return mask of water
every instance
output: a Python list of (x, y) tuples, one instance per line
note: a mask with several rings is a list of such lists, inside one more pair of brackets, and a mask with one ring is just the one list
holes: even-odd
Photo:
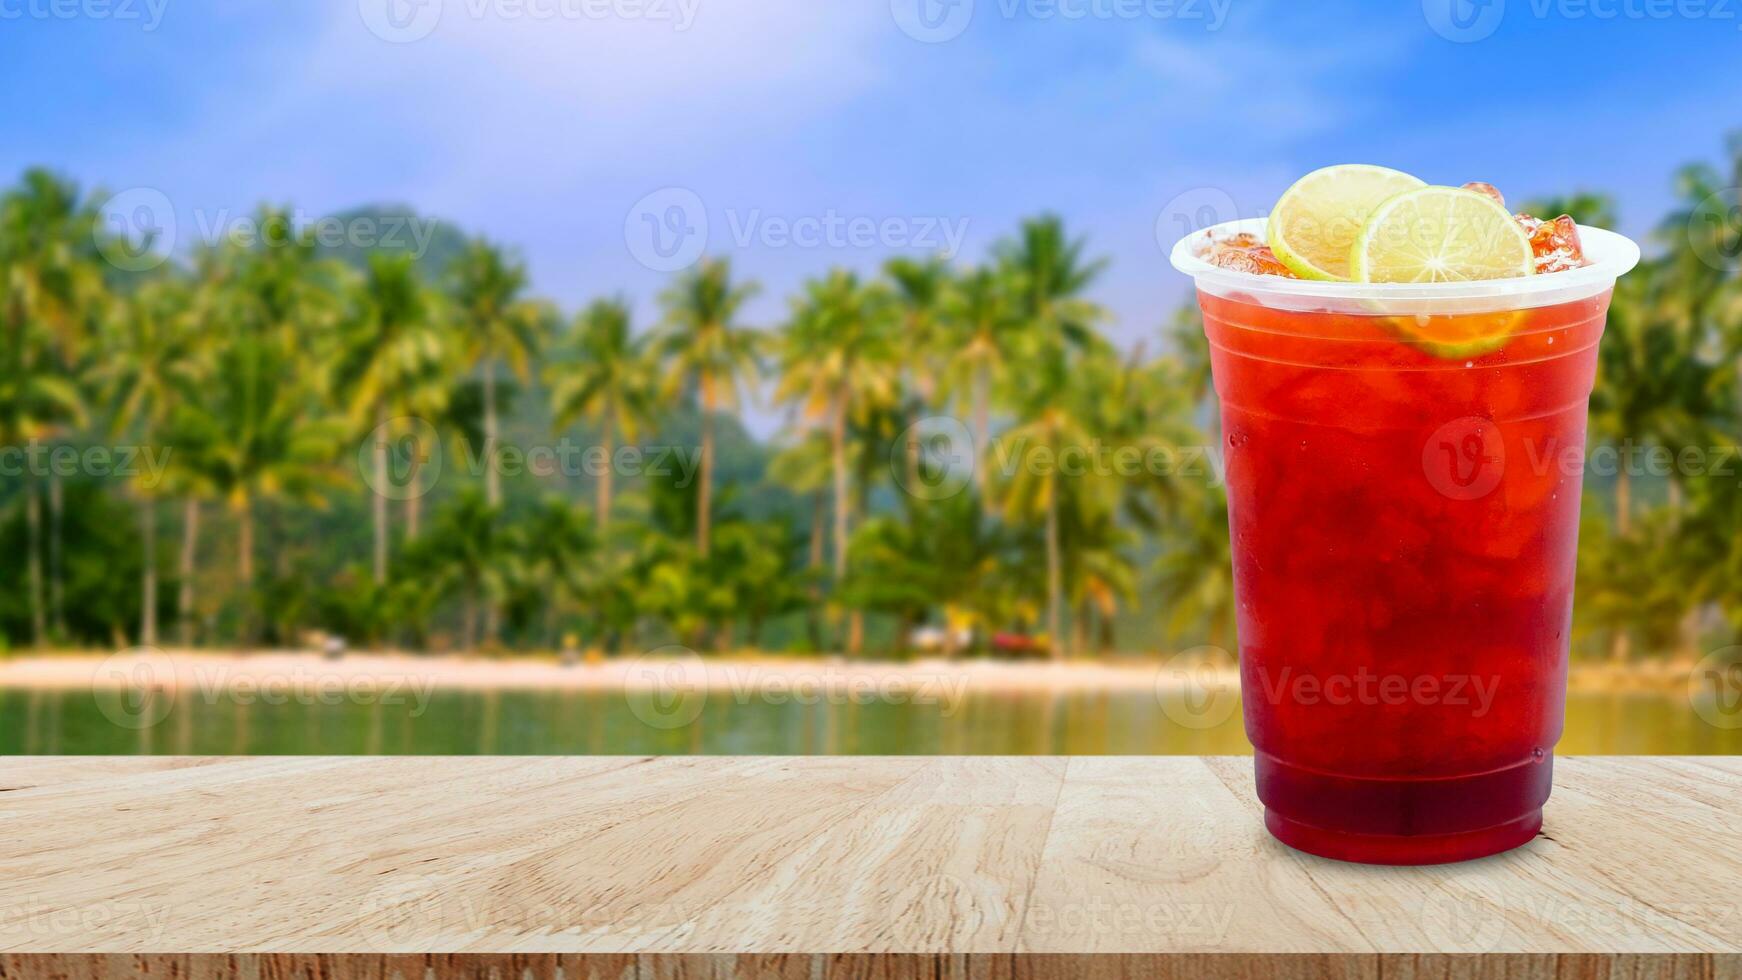
[[(712, 697), (689, 724), (652, 715), (615, 692), (451, 691), (436, 692), (426, 704), (239, 704), (229, 700), (179, 699), (155, 724), (132, 728), (115, 722), (90, 691), (0, 690), (0, 755), (27, 754), (796, 754), (1242, 754), (1250, 752), (1237, 714), (1209, 728), (1189, 728), (1172, 721), (1149, 693), (1131, 691), (1091, 694), (973, 694), (954, 705), (745, 703), (727, 694)], [(1742, 754), (1742, 730), (1708, 725), (1680, 697), (1658, 694), (1576, 694), (1570, 695), (1562, 754)]]

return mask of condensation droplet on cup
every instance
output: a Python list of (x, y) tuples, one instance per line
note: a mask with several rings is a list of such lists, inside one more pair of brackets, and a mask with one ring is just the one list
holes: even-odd
[(1546, 755), (1544, 751), (1541, 747), (1533, 747), (1532, 752), (1532, 758), (1534, 763), (1540, 763), (1544, 761)]
[(1472, 368), (1474, 365), (1473, 359), (1466, 362), (1465, 367), (1468, 368)]

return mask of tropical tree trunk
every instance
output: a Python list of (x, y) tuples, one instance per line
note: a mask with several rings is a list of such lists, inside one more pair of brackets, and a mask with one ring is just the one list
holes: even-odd
[(921, 416), (916, 407), (908, 412), (905, 441), (905, 472), (908, 487), (917, 489), (920, 485), (921, 440), (918, 428)]
[(58, 476), (51, 470), (48, 476), (49, 532), (48, 541), (49, 581), (49, 605), (53, 634), (59, 641), (64, 641), (68, 632), (65, 618), (63, 561), (64, 545), (64, 487)]
[(484, 453), (486, 502), (493, 507), (500, 506), (502, 492), (496, 457), (498, 436), (498, 426), (496, 396), (496, 383), (493, 359), (487, 355), (482, 362), (483, 373), (482, 382), (484, 426)]
[(374, 481), (372, 507), (373, 515), (373, 579), (377, 586), (386, 583), (388, 572), (389, 529), (388, 497), (385, 491), (388, 485), (388, 449), (386, 404), (378, 404), (375, 415), (376, 421), (373, 438), (373, 457)]
[(478, 615), (478, 602), (475, 589), (469, 589), (463, 602), (461, 646), (462, 650), (470, 652), (476, 648), (476, 635)]
[(1624, 463), (1617, 471), (1615, 507), (1616, 505), (1616, 527), (1617, 533), (1624, 536), (1631, 532), (1631, 495), (1630, 476)]
[(1062, 659), (1064, 653), (1061, 632), (1063, 592), (1056, 483), (1049, 483), (1046, 492), (1045, 519), (1045, 548), (1047, 567), (1048, 613), (1048, 637), (1053, 659)]
[(185, 499), (183, 506), (182, 541), (178, 569), (178, 594), (177, 611), (180, 642), (183, 647), (191, 647), (194, 639), (194, 581), (196, 564), (200, 514), (200, 505), (197, 499), (191, 496)]
[(614, 439), (614, 413), (607, 412), (604, 416), (601, 437), (601, 447), (603, 451), (604, 463), (596, 489), (597, 526), (601, 536), (609, 529), (611, 511), (613, 483)]
[[(493, 508), (500, 507), (502, 499), (501, 480), (497, 460), (499, 434), (497, 412), (495, 367), (493, 358), (487, 353), (483, 360), (483, 399), (484, 405), (486, 502)], [(494, 596), (484, 596), (483, 601), (483, 642), (491, 641), (497, 638), (500, 626), (497, 604)]]
[(244, 648), (251, 647), (255, 640), (254, 631), (255, 627), (253, 614), (254, 552), (255, 523), (251, 503), (245, 497), (238, 506), (238, 584), (242, 599), (240, 641)]
[(807, 613), (807, 630), (813, 650), (822, 653), (825, 643), (820, 615), (821, 598), (819, 585), (816, 580), (824, 564), (824, 556), (828, 503), (823, 492), (812, 493), (812, 513), (807, 566), (811, 571), (812, 579), (809, 589), (810, 604)]
[(420, 495), (414, 487), (404, 502), (403, 513), (403, 521), (404, 525), (403, 536), (405, 542), (409, 543), (418, 537), (420, 525), (421, 508)]
[(141, 616), (138, 642), (143, 646), (154, 646), (157, 642), (157, 599), (158, 583), (156, 553), (157, 523), (157, 509), (155, 499), (149, 494), (142, 494), (140, 504), (141, 543), (142, 547)]
[(982, 363), (975, 370), (973, 389), (973, 410), (974, 436), (973, 457), (971, 461), (973, 479), (980, 492), (983, 513), (988, 516), (996, 515), (996, 505), (989, 490), (989, 475), (985, 471), (985, 461), (990, 459), (990, 424), (989, 420), (990, 374), (988, 367)]
[(711, 488), (714, 464), (714, 447), (713, 414), (715, 399), (712, 379), (704, 373), (700, 382), (700, 444), (701, 454), (697, 506), (697, 549), (703, 558), (709, 555), (711, 536)]
[[(845, 601), (842, 592), (848, 565), (849, 511), (851, 504), (846, 448), (847, 397), (844, 391), (838, 394), (830, 422), (830, 442), (833, 503), (831, 579), (834, 598), (837, 603)], [(862, 638), (862, 619), (858, 610), (849, 613), (846, 632), (841, 646), (848, 654), (856, 654)]]
[(833, 554), (832, 568), (835, 587), (839, 590), (847, 573), (849, 518), (849, 481), (846, 451), (847, 400), (844, 392), (839, 395), (831, 421), (830, 437), (833, 490)]
[(31, 614), (32, 646), (38, 648), (45, 646), (47, 629), (42, 552), (42, 522), (41, 499), (35, 478), (27, 475), (25, 479), (25, 501), (28, 557), (27, 561)]

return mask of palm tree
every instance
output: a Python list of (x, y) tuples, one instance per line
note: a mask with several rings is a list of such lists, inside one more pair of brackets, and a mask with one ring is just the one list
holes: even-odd
[(1014, 467), (1001, 492), (1000, 509), (1006, 516), (1019, 520), (1039, 519), (1043, 522), (1046, 574), (1048, 640), (1054, 657), (1063, 657), (1062, 611), (1065, 598), (1060, 514), (1067, 489), (1059, 462), (1066, 450), (1082, 451), (1093, 439), (1083, 419), (1065, 399), (1062, 381), (1036, 389), (1022, 406), (1022, 421), (1004, 438), (1017, 454)]
[(295, 228), (287, 212), (267, 208), (257, 216), (261, 244), (243, 249), (233, 245), (206, 259), (224, 284), (210, 313), (226, 326), (230, 338), (218, 347), (211, 379), (201, 399), (177, 424), (190, 440), (205, 446), (213, 485), (225, 496), (237, 522), (237, 585), (243, 602), (241, 638), (244, 645), (253, 642), (256, 508), (261, 501), (292, 499), (318, 504), (320, 488), (332, 478), (331, 466), (342, 443), (344, 429), (326, 411), (323, 395), (331, 387), (330, 366), (335, 359), (324, 355), (333, 343), (332, 328), (339, 322), (335, 265), (317, 258), (312, 235)]
[[(959, 280), (948, 301), (948, 320), (958, 335), (954, 338), (955, 354), (951, 361), (952, 387), (961, 394), (972, 417), (975, 452), (981, 455), (990, 452), (990, 417), (993, 380), (1003, 372), (1017, 352), (1022, 324), (1013, 314), (1009, 279), (994, 268), (981, 266)], [(975, 479), (988, 505), (984, 467), (975, 466)]]
[(825, 279), (807, 281), (800, 296), (794, 300), (792, 319), (781, 337), (776, 399), (796, 405), (804, 418), (812, 424), (822, 422), (829, 436), (834, 508), (833, 527), (833, 578), (837, 592), (848, 572), (849, 524), (852, 499), (848, 462), (848, 424), (873, 409), (896, 402), (898, 389), (896, 342), (883, 293), (876, 286), (863, 284), (853, 272), (835, 269)]
[(1038, 467), (1020, 466), (1004, 491), (1003, 505), (1016, 514), (1043, 519), (1047, 572), (1048, 635), (1055, 656), (1063, 655), (1062, 612), (1065, 596), (1059, 517), (1065, 491), (1057, 463), (1066, 448), (1082, 449), (1092, 443), (1091, 414), (1084, 400), (1093, 396), (1084, 363), (1072, 364), (1073, 354), (1096, 353), (1101, 345), (1095, 326), (1105, 313), (1082, 295), (1107, 264), (1102, 260), (1084, 261), (1085, 242), (1068, 238), (1058, 217), (1047, 215), (1022, 222), (1017, 238), (1000, 243), (994, 251), (1013, 298), (1013, 313), (1021, 325), (1020, 354), (1012, 384), (1020, 390), (1020, 425), (1007, 437), (1013, 444), (1046, 449), (1054, 464)]
[(736, 408), (739, 400), (739, 384), (754, 381), (759, 365), (760, 334), (738, 322), (744, 305), (758, 291), (754, 282), (734, 283), (726, 259), (706, 260), (660, 295), (664, 319), (656, 348), (674, 381), (693, 387), (700, 416), (700, 459), (696, 508), (696, 540), (698, 553), (705, 558), (709, 553), (714, 465), (714, 412)]
[(434, 301), (420, 279), (412, 255), (403, 253), (370, 255), (365, 274), (352, 290), (351, 307), (340, 377), (350, 399), (349, 412), (357, 431), (371, 431), (373, 478), (372, 509), (374, 539), (372, 572), (376, 586), (387, 582), (390, 535), (388, 523), (388, 457), (390, 412), (403, 407), (418, 385), (444, 362), (444, 339), (435, 322)]
[(1013, 313), (1022, 324), (1024, 338), (1032, 343), (1031, 354), (1049, 358), (1063, 356), (1068, 350), (1087, 348), (1097, 337), (1096, 324), (1105, 318), (1104, 310), (1082, 296), (1106, 268), (1106, 259), (1084, 260), (1085, 239), (1070, 240), (1058, 216), (1044, 215), (1023, 221), (1016, 238), (999, 243), (994, 250), (1000, 272), (1006, 278), (1012, 297)]
[[(118, 304), (104, 326), (104, 358), (93, 368), (93, 379), (109, 399), (113, 432), (132, 426), (144, 451), (156, 451), (179, 406), (194, 398), (204, 377), (203, 350), (192, 320), (192, 296), (185, 283), (168, 278), (146, 284)], [(139, 498), (142, 559), (140, 645), (157, 644), (157, 497), (163, 488), (140, 481), (136, 487)]]
[(479, 612), (482, 607), (495, 604), (508, 593), (509, 577), (505, 560), (508, 542), (499, 524), (500, 511), (474, 490), (467, 489), (452, 505), (436, 513), (431, 534), (419, 542), (414, 554), (408, 557), (420, 568), (428, 569), (434, 587), (442, 594), (458, 594), (462, 603), (461, 647), (468, 650), (475, 649), (479, 641)]
[(555, 426), (561, 429), (581, 418), (598, 427), (600, 443), (605, 459), (596, 488), (596, 520), (601, 533), (608, 532), (612, 510), (614, 459), (617, 437), (633, 442), (655, 419), (653, 367), (642, 342), (631, 332), (629, 308), (623, 299), (597, 300), (577, 316), (568, 338), (573, 360), (554, 364), (547, 373)]
[(921, 259), (898, 257), (885, 262), (884, 273), (893, 285), (894, 303), (898, 321), (898, 348), (905, 363), (909, 392), (907, 415), (906, 464), (910, 485), (914, 485), (919, 471), (921, 434), (916, 423), (935, 406), (947, 351), (946, 314), (952, 275), (948, 263), (940, 257)]
[[(0, 196), (0, 295), (4, 301), (4, 372), (0, 376), (0, 444), (17, 445), (54, 436), (82, 419), (82, 394), (68, 369), (102, 304), (104, 291), (95, 251), (96, 214), (75, 186), (42, 169), (26, 171), (18, 187)], [(45, 605), (42, 554), (42, 511), (35, 475), (24, 479), (32, 640), (37, 647), (46, 641), (50, 611), (60, 623), (59, 546), (59, 484), (50, 473), (50, 599)]]
[(1170, 601), (1162, 623), (1167, 637), (1176, 640), (1198, 625), (1206, 626), (1208, 644), (1228, 650), (1235, 619), (1232, 574), (1232, 559), (1226, 497), (1220, 490), (1211, 490), (1201, 497), (1202, 504), (1179, 515), (1156, 563), (1161, 593)]
[(486, 501), (494, 508), (502, 504), (500, 474), (494, 461), (499, 439), (497, 379), (498, 360), (505, 360), (518, 378), (527, 378), (529, 362), (539, 348), (545, 315), (540, 305), (523, 298), (528, 284), (525, 267), (519, 260), (482, 238), (471, 241), (449, 270), (468, 363), (479, 371), (483, 387), (484, 448)]
[(825, 641), (819, 616), (821, 599), (819, 586), (823, 573), (830, 506), (828, 491), (832, 485), (833, 469), (832, 439), (828, 433), (814, 427), (806, 430), (798, 441), (780, 450), (769, 463), (768, 475), (771, 480), (809, 502), (810, 512), (806, 569), (808, 605), (807, 614), (807, 634), (813, 652), (824, 650)]
[(511, 547), (524, 563), (526, 583), (537, 590), (538, 605), (542, 612), (543, 643), (549, 648), (556, 647), (558, 618), (563, 602), (581, 591), (585, 558), (598, 546), (593, 523), (584, 508), (555, 495), (548, 495), (524, 522), (516, 525)]

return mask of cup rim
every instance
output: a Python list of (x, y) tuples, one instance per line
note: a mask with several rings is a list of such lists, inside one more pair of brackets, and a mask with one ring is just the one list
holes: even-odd
[(1178, 270), (1192, 277), (1199, 287), (1215, 292), (1239, 291), (1324, 300), (1400, 302), (1511, 300), (1530, 306), (1530, 300), (1545, 294), (1597, 293), (1612, 287), (1616, 280), (1636, 266), (1640, 258), (1639, 246), (1627, 237), (1605, 229), (1582, 225), (1578, 229), (1588, 264), (1580, 268), (1546, 274), (1499, 279), (1444, 283), (1365, 283), (1307, 280), (1244, 272), (1215, 266), (1195, 254), (1195, 247), (1207, 239), (1248, 232), (1264, 239), (1268, 218), (1248, 218), (1224, 222), (1192, 232), (1177, 241), (1170, 252), (1170, 263)]

